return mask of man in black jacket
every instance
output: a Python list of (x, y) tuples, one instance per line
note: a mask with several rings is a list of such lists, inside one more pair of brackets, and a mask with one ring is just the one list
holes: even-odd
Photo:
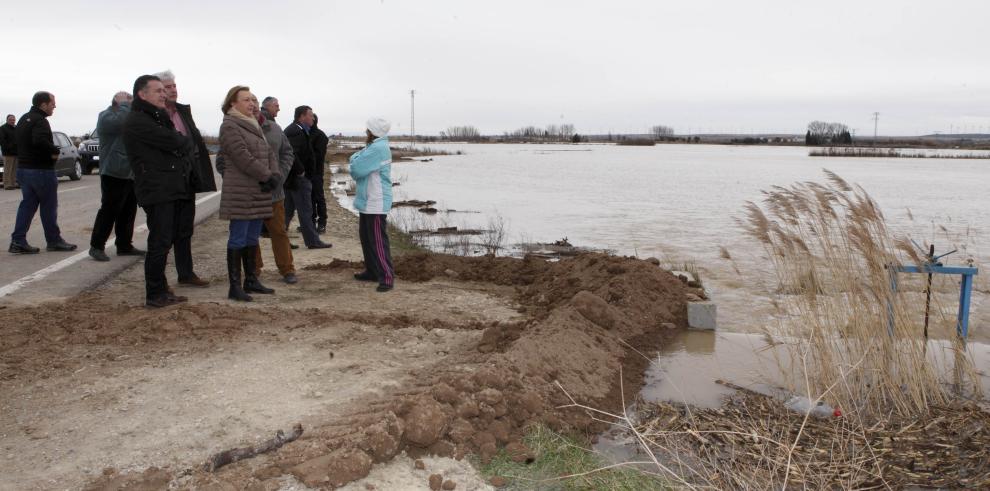
[(317, 233), (312, 214), (312, 184), (311, 177), (315, 171), (315, 161), (310, 133), (313, 122), (313, 112), (309, 106), (300, 106), (295, 109), (293, 122), (284, 129), (284, 133), (292, 146), (294, 154), (294, 163), (283, 186), (287, 194), (291, 199), (291, 203), (287, 198), (286, 209), (286, 227), (290, 221), (294, 213), (298, 209), (301, 230), (306, 246), (311, 249), (320, 249), (332, 247), (331, 245), (323, 242)]
[(328, 217), (324, 185), (325, 160), (329, 139), (325, 133), (318, 128), (318, 117), (314, 112), (313, 117), (313, 123), (310, 133), (310, 139), (312, 143), (314, 154), (314, 171), (311, 177), (313, 209), (313, 218), (316, 223), (317, 231), (321, 235), (326, 233), (326, 226)]
[(4, 189), (9, 190), (14, 189), (16, 185), (17, 153), (16, 134), (16, 118), (12, 113), (6, 116), (6, 123), (0, 129), (0, 149), (4, 157), (4, 177), (3, 181)]
[(42, 223), (48, 251), (71, 251), (76, 249), (76, 245), (64, 241), (57, 223), (57, 213), (58, 203), (57, 192), (58, 182), (54, 167), (60, 153), (59, 147), (55, 145), (49, 122), (46, 119), (53, 114), (56, 104), (54, 95), (48, 92), (41, 91), (34, 94), (30, 111), (22, 116), (16, 127), (15, 136), (18, 149), (18, 166), (16, 178), (21, 187), (22, 199), (17, 211), (15, 225), (9, 248), (9, 253), (20, 254), (36, 254), (41, 250), (29, 245), (26, 236), (34, 217), (40, 206)]
[(169, 70), (154, 74), (160, 78), (164, 86), (166, 95), (166, 111), (177, 132), (192, 139), (196, 152), (192, 173), (192, 189), (191, 204), (181, 217), (175, 240), (175, 264), (180, 284), (202, 287), (208, 286), (210, 281), (202, 279), (194, 272), (191, 248), (191, 239), (194, 231), (195, 209), (195, 193), (217, 191), (208, 150), (202, 137), (192, 117), (190, 105), (177, 103), (177, 88), (174, 74)]
[(169, 293), (165, 272), (168, 252), (175, 244), (185, 216), (193, 205), (193, 171), (195, 148), (191, 139), (177, 132), (166, 111), (166, 96), (164, 86), (157, 76), (143, 75), (135, 81), (133, 90), (134, 100), (124, 125), (123, 140), (134, 175), (134, 185), (138, 203), (146, 212), (149, 232), (145, 265), (146, 305), (155, 309), (187, 300)]

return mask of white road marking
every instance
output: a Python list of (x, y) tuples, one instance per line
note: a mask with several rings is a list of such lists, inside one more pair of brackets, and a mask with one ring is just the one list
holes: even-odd
[(57, 191), (58, 194), (70, 192), (95, 187), (95, 185), (90, 185), (88, 186), (83, 186), (75, 188), (61, 190)]
[[(89, 257), (88, 246), (84, 246), (86, 250), (76, 254), (12, 282), (0, 288), (0, 298), (15, 292), (30, 283), (39, 280)], [(196, 200), (196, 206), (220, 194), (219, 190)], [(135, 228), (135, 232), (142, 232), (148, 229), (146, 223)], [(108, 242), (114, 241), (115, 237), (109, 237)]]

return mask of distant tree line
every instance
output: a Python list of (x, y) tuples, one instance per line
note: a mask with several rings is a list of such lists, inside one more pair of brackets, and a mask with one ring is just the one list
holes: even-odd
[(440, 131), (440, 138), (445, 140), (468, 141), (480, 141), (483, 139), (481, 133), (476, 127), (467, 125), (469, 126), (453, 126), (449, 127), (444, 131)]
[(650, 128), (650, 133), (654, 140), (660, 141), (673, 139), (674, 135), (674, 130), (672, 127), (664, 125), (655, 125)]
[(503, 137), (507, 140), (539, 141), (558, 142), (576, 142), (581, 141), (581, 137), (577, 133), (573, 124), (562, 124), (558, 125), (552, 124), (544, 128), (540, 128), (533, 126), (528, 126), (504, 133)]
[[(507, 141), (570, 142), (575, 143), (587, 140), (577, 133), (573, 124), (552, 124), (542, 128), (534, 126), (526, 126), (510, 132), (505, 132), (500, 140)], [(462, 126), (451, 126), (440, 132), (439, 140), (476, 142), (483, 141), (491, 141), (492, 137), (482, 135), (476, 127), (469, 125)]]
[(834, 123), (828, 123), (821, 121), (813, 121), (808, 124), (805, 141), (806, 145), (831, 145), (852, 144), (852, 138), (848, 128), (845, 124), (833, 122)]

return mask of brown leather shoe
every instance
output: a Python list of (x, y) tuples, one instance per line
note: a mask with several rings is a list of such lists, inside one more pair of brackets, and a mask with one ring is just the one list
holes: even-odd
[(210, 285), (210, 281), (202, 279), (195, 275), (194, 274), (191, 278), (181, 279), (177, 282), (180, 284), (197, 287), (206, 287)]
[(168, 293), (167, 296), (168, 300), (172, 302), (174, 305), (174, 303), (178, 303), (187, 302), (188, 298), (185, 296), (181, 296), (175, 295), (172, 293)]
[(151, 308), (162, 308), (174, 305), (178, 303), (177, 297), (172, 296), (167, 294), (156, 298), (146, 300), (146, 307)]

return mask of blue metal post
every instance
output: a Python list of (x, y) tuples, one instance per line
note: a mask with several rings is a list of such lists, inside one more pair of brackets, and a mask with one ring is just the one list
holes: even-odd
[[(896, 272), (930, 274), (952, 274), (961, 276), (961, 282), (957, 321), (957, 335), (964, 339), (968, 337), (968, 330), (969, 314), (973, 284), (973, 276), (978, 274), (978, 268), (972, 267), (944, 266), (939, 263), (934, 264), (926, 263), (920, 267), (915, 265), (908, 265), (891, 268), (891, 287), (894, 294), (896, 294), (897, 285)], [(888, 332), (893, 335), (893, 311), (891, 302), (895, 299), (893, 295), (888, 301)]]
[(961, 338), (966, 339), (968, 334), (969, 310), (970, 310), (971, 296), (973, 284), (973, 274), (963, 274), (961, 283), (960, 296), (957, 319), (957, 333)]

